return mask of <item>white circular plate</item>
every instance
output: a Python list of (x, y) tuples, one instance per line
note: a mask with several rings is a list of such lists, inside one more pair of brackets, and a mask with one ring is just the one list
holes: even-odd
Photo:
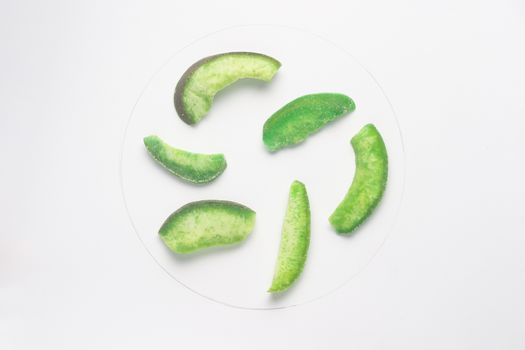
[[(243, 26), (223, 30), (204, 37), (178, 53), (154, 75), (137, 102), (129, 121), (122, 150), (121, 178), (125, 204), (136, 232), (154, 259), (176, 280), (189, 289), (209, 299), (232, 306), (247, 308), (280, 308), (304, 303), (323, 296), (340, 287), (365, 268), (380, 248), (391, 229), (401, 201), (404, 177), (404, 159), (401, 135), (395, 116), (387, 99), (373, 77), (346, 52), (324, 39), (300, 30), (271, 26)], [(251, 51), (267, 54), (279, 60), (282, 66), (272, 82), (267, 83), (250, 80), (240, 81), (218, 94), (208, 115), (195, 126), (188, 126), (179, 119), (173, 105), (173, 93), (178, 80), (190, 65), (203, 57), (230, 51)], [(256, 227), (247, 240), (235, 246), (215, 248), (183, 256), (170, 252), (158, 237), (158, 229), (170, 214), (186, 203), (205, 199), (218, 199), (239, 202), (255, 210), (257, 214)], [(354, 155), (349, 140), (367, 123), (374, 123), (383, 136), (389, 155), (389, 177), (386, 192), (380, 205), (366, 223), (350, 236), (337, 235), (329, 225), (328, 218), (348, 190), (355, 172)], [(348, 95), (356, 102), (357, 110), (322, 129), (301, 145), (272, 154), (266, 151), (262, 141), (262, 127), (267, 118), (286, 103), (302, 95), (317, 92), (340, 92)], [(284, 293), (275, 296), (267, 293), (273, 275), (290, 184), (296, 179), (306, 184), (310, 200), (312, 217), (310, 250), (304, 271), (294, 285)], [(211, 184), (197, 186), (181, 181), (153, 161), (145, 150), (142, 137), (155, 133), (174, 147), (201, 153), (224, 153), (228, 164), (226, 171)]]

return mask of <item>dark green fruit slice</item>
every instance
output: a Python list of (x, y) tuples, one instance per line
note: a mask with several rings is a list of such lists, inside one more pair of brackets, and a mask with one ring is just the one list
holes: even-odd
[(268, 150), (274, 151), (303, 142), (308, 136), (316, 132), (326, 124), (354, 110), (355, 104), (352, 99), (345, 95), (336, 93), (320, 93), (302, 96), (290, 102), (273, 114), (265, 123), (263, 129), (263, 140)]
[(195, 183), (207, 183), (218, 177), (225, 169), (227, 165), (225, 158), (222, 154), (202, 154), (192, 153), (182, 150), (174, 148), (163, 142), (158, 136), (152, 135), (144, 138), (144, 143), (151, 156), (170, 172), (183, 179)]
[(189, 253), (202, 249), (215, 246), (229, 245), (243, 241), (253, 230), (255, 223), (255, 212), (249, 208), (240, 204), (227, 201), (207, 200), (194, 202), (185, 205), (170, 215), (159, 230), (160, 237), (166, 246), (174, 252), (182, 254)]
[(385, 190), (388, 174), (388, 158), (386, 148), (383, 140), (380, 134), (373, 124), (368, 124), (361, 129), (359, 133), (352, 138), (351, 143), (355, 153), (356, 170), (353, 181), (345, 197), (328, 220), (337, 232), (346, 234), (350, 233), (354, 230), (369, 216), (380, 201)]
[(298, 181), (294, 181), (290, 188), (289, 198), (287, 210), (282, 230), (279, 252), (272, 284), (268, 292), (282, 292), (289, 288), (292, 283), (298, 278), (302, 271), (306, 261), (310, 238), (310, 212), (308, 195), (304, 184)]
[(271, 57), (262, 54), (249, 52), (230, 52), (207, 57), (200, 60), (187, 69), (177, 84), (174, 99), (176, 111), (182, 120), (188, 124), (194, 124), (200, 121), (207, 113), (211, 107), (215, 95), (221, 90), (240, 79), (249, 78), (267, 81), (271, 80), (281, 65), (280, 62)]

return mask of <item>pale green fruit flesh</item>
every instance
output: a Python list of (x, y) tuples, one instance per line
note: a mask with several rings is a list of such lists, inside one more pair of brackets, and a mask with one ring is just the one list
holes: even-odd
[(190, 182), (197, 183), (207, 183), (213, 180), (223, 173), (227, 165), (225, 158), (222, 154), (203, 154), (193, 153), (172, 147), (154, 134), (144, 138), (144, 143), (149, 154), (166, 169), (178, 177)]
[(230, 52), (207, 57), (200, 60), (187, 69), (179, 81), (177, 85), (174, 97), (175, 107), (180, 118), (187, 124), (195, 124), (201, 120), (208, 112), (211, 108), (214, 97), (218, 92), (240, 79), (244, 79), (248, 78), (261, 80), (266, 82), (271, 80), (281, 66), (280, 62), (273, 58), (262, 54), (250, 52)]
[(216, 246), (230, 245), (241, 242), (247, 238), (254, 228), (256, 215), (254, 211), (247, 207), (240, 204), (228, 201), (208, 200), (189, 203), (185, 205), (170, 215), (159, 230), (160, 237), (166, 246), (175, 253), (185, 254), (194, 252), (203, 249)]
[(278, 256), (273, 279), (272, 284), (268, 292), (282, 292), (289, 288), (302, 272), (306, 261), (310, 238), (310, 212), (309, 201), (305, 185), (298, 181), (294, 181), (291, 186), (289, 196), (288, 205), (282, 230)]

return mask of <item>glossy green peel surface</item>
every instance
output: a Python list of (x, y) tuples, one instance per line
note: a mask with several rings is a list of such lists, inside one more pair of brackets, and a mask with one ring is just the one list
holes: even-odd
[(289, 288), (292, 283), (299, 277), (305, 265), (310, 239), (310, 212), (308, 195), (304, 184), (298, 181), (294, 181), (291, 186), (289, 196), (288, 205), (282, 231), (278, 257), (272, 284), (268, 292), (282, 292)]
[(280, 62), (271, 57), (262, 54), (249, 52), (230, 52), (207, 57), (193, 64), (182, 76), (177, 85), (174, 99), (177, 112), (182, 120), (188, 124), (194, 124), (200, 121), (207, 113), (211, 107), (215, 95), (220, 91), (240, 79), (248, 78), (266, 81), (270, 81), (276, 73), (280, 67)]
[(176, 253), (184, 254), (194, 252), (198, 250), (215, 246), (229, 245), (243, 241), (254, 229), (256, 213), (249, 208), (237, 203), (226, 201), (207, 200), (194, 202), (185, 205), (169, 216), (162, 226), (159, 231), (160, 238), (169, 249)]
[(270, 151), (274, 151), (303, 142), (307, 137), (316, 132), (328, 123), (354, 110), (355, 104), (352, 99), (345, 95), (336, 93), (319, 93), (302, 96), (290, 102), (273, 114), (265, 123), (263, 129), (263, 142)]
[(144, 143), (149, 154), (164, 167), (172, 173), (185, 180), (195, 183), (206, 183), (213, 180), (223, 173), (227, 165), (225, 158), (222, 154), (201, 154), (193, 153), (171, 147), (157, 136), (152, 135), (144, 138)]
[(388, 158), (386, 148), (383, 140), (380, 134), (373, 124), (368, 124), (361, 129), (359, 133), (352, 138), (351, 143), (355, 153), (356, 171), (351, 185), (345, 197), (328, 220), (338, 233), (348, 234), (357, 228), (373, 211), (380, 201), (384, 192), (386, 186), (388, 174)]

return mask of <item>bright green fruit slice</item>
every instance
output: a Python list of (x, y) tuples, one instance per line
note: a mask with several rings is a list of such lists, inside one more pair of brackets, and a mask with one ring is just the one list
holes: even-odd
[(354, 110), (355, 104), (352, 99), (345, 95), (336, 93), (319, 93), (302, 96), (290, 102), (273, 114), (265, 123), (263, 129), (263, 140), (268, 150), (274, 151), (303, 142), (308, 136), (316, 132), (328, 123)]
[(185, 205), (170, 215), (159, 230), (160, 237), (166, 246), (174, 252), (182, 254), (189, 253), (202, 249), (215, 246), (229, 245), (243, 241), (253, 230), (255, 223), (255, 212), (249, 208), (237, 203), (227, 201), (207, 200), (194, 202)]
[(249, 52), (230, 52), (207, 57), (198, 61), (188, 68), (179, 81), (177, 85), (174, 97), (175, 107), (178, 114), (183, 121), (188, 124), (194, 124), (200, 121), (207, 113), (211, 107), (215, 95), (221, 90), (240, 79), (249, 78), (270, 81), (281, 66), (280, 62), (271, 57), (262, 54)]
[(310, 212), (308, 195), (304, 184), (298, 181), (294, 181), (290, 188), (288, 205), (282, 231), (278, 257), (272, 284), (268, 292), (281, 292), (286, 290), (298, 277), (302, 272), (307, 256), (310, 239)]
[(225, 158), (222, 154), (202, 154), (192, 153), (172, 147), (163, 141), (157, 136), (152, 135), (144, 138), (144, 143), (151, 156), (170, 172), (183, 179), (195, 183), (207, 183), (218, 177), (225, 169), (227, 165)]
[(368, 124), (361, 129), (359, 133), (352, 138), (351, 143), (355, 153), (356, 170), (353, 181), (345, 197), (330, 217), (329, 221), (337, 232), (346, 234), (350, 233), (354, 230), (369, 216), (380, 201), (385, 189), (388, 175), (388, 160), (386, 148), (383, 140), (380, 134), (373, 124)]

